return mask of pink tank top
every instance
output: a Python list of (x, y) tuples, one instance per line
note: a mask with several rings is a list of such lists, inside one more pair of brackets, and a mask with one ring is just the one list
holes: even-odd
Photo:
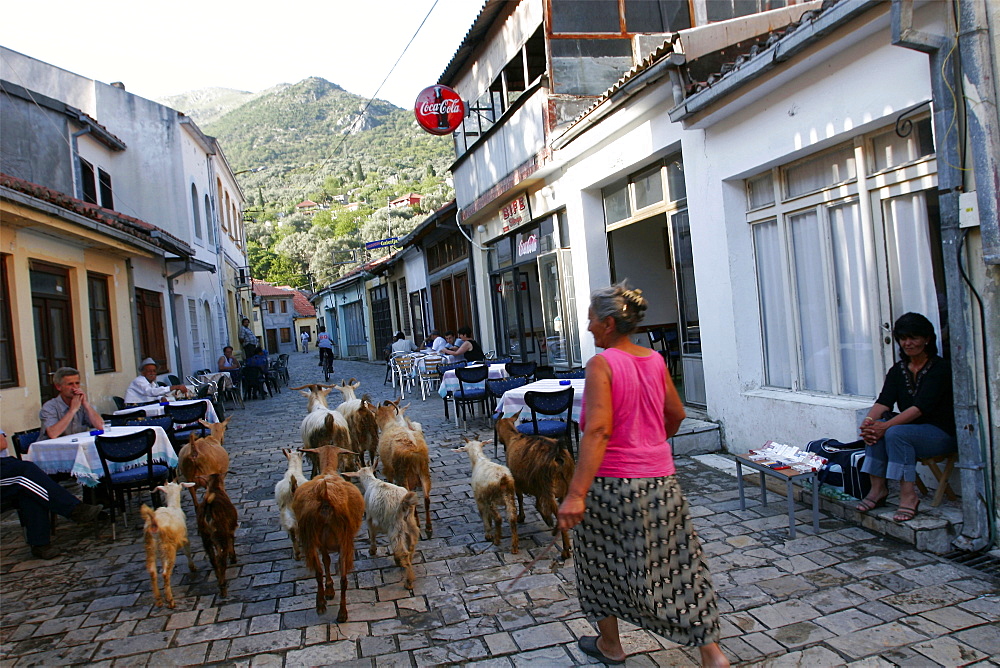
[[(601, 353), (610, 367), (613, 414), (613, 426), (602, 464), (596, 473), (598, 477), (633, 478), (661, 477), (676, 474), (671, 447), (666, 437), (664, 417), (666, 367), (662, 356), (656, 353), (642, 358), (616, 349), (608, 349)], [(585, 427), (585, 415), (586, 407), (584, 403), (580, 427)]]

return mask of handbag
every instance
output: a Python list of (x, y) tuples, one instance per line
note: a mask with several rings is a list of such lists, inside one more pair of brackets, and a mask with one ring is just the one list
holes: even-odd
[(830, 438), (825, 438), (812, 441), (804, 449), (827, 459), (827, 463), (818, 473), (817, 478), (819, 482), (830, 486), (857, 499), (865, 498), (870, 490), (871, 484), (869, 475), (861, 470), (865, 457), (865, 444), (863, 440), (846, 443)]

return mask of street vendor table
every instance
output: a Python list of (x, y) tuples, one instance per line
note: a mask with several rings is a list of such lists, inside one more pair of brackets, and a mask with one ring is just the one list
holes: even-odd
[[(460, 389), (460, 384), (454, 369), (445, 372), (442, 377), (438, 392), (443, 399), (447, 395)], [(500, 363), (490, 364), (489, 375), (489, 379), (500, 379), (508, 377), (505, 367), (507, 365)], [(481, 383), (467, 383), (468, 388), (485, 389), (485, 382)], [(468, 364), (466, 368), (474, 368), (481, 365)]]
[[(530, 418), (530, 411), (527, 407), (524, 399), (526, 392), (531, 391), (554, 392), (563, 390), (568, 386), (561, 384), (561, 379), (544, 379), (506, 391), (497, 405), (497, 415), (504, 417), (509, 417), (524, 409), (528, 410), (526, 414), (522, 414), (522, 418), (526, 417)], [(579, 422), (583, 406), (585, 379), (569, 379), (569, 385), (574, 388), (572, 415), (574, 421)]]
[[(158, 403), (154, 403), (115, 411), (112, 415), (125, 415), (140, 411), (144, 412), (147, 417), (157, 417), (165, 415), (164, 407)], [(206, 399), (199, 399), (195, 400), (189, 400), (169, 401), (170, 405), (178, 406), (189, 405), (202, 402), (207, 404), (206, 415), (205, 420), (210, 423), (215, 423), (219, 422), (217, 414), (211, 401)]]
[(766, 475), (785, 481), (789, 522), (789, 535), (793, 540), (796, 535), (794, 510), (793, 486), (794, 482), (801, 483), (810, 480), (812, 491), (812, 515), (814, 532), (819, 532), (819, 485), (816, 478), (817, 472), (802, 473), (791, 469), (774, 470), (751, 460), (749, 454), (737, 454), (736, 459), (740, 506), (741, 511), (746, 509), (743, 474), (743, 466), (747, 466), (760, 474), (761, 500), (763, 506), (767, 504)]
[[(69, 473), (76, 477), (80, 484), (89, 487), (97, 486), (99, 479), (105, 474), (96, 446), (96, 437), (84, 432), (75, 434), (69, 434), (57, 438), (35, 441), (23, 455), (23, 459), (34, 463), (46, 473)], [(103, 436), (119, 436), (136, 433), (145, 429), (153, 429), (156, 435), (153, 451), (154, 461), (175, 468), (178, 463), (178, 457), (164, 430), (159, 427), (106, 427)], [(145, 463), (145, 457), (131, 462), (123, 463), (109, 462), (109, 468), (114, 472), (128, 469)]]

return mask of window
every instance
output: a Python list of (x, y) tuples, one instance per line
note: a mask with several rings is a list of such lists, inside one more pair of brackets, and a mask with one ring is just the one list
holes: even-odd
[(7, 254), (0, 254), (0, 387), (10, 387), (18, 385), (18, 377), (12, 323), (10, 301), (10, 287), (8, 269), (8, 260), (11, 256)]
[(112, 189), (111, 176), (102, 169), (98, 169), (98, 176), (101, 207), (114, 210), (114, 203)]
[[(780, 8), (790, 4), (794, 4), (794, 0), (787, 2), (783, 0), (701, 0), (704, 4), (708, 22), (714, 22), (723, 21), (764, 11)], [(695, 4), (699, 4), (699, 0), (695, 0)]]
[(95, 373), (115, 372), (114, 348), (112, 335), (110, 302), (108, 277), (100, 274), (88, 273), (88, 288), (91, 323), (92, 350)]
[[(943, 281), (936, 276), (940, 260), (935, 241), (938, 225), (934, 195), (935, 177), (924, 170), (885, 171), (894, 159), (897, 165), (908, 165), (917, 157), (929, 155), (919, 133), (904, 137), (883, 132), (746, 179), (748, 221), (752, 226), (765, 382), (766, 386), (833, 395), (872, 397), (896, 350), (884, 342), (878, 323), (889, 323), (906, 311), (921, 312), (930, 319), (939, 335), (946, 320), (945, 303), (936, 298)], [(883, 169), (860, 189), (854, 161), (859, 152), (869, 166)]]
[(610, 225), (627, 220), (641, 211), (644, 216), (652, 212), (646, 210), (655, 207), (663, 209), (676, 204), (683, 206), (683, 202), (686, 198), (686, 187), (684, 177), (683, 162), (679, 154), (630, 175), (627, 179), (608, 186), (602, 191), (605, 211), (606, 225)]
[(674, 32), (692, 27), (689, 5), (687, 1), (669, 0), (626, 0), (625, 5), (626, 31), (630, 33), (653, 33)]
[(93, 204), (98, 204), (96, 184), (95, 183), (95, 175), (93, 165), (80, 157), (79, 161), (81, 182), (82, 196), (83, 201)]
[(209, 244), (215, 242), (215, 229), (214, 220), (212, 215), (211, 202), (207, 193), (204, 197), (205, 222)]
[(552, 29), (554, 33), (567, 33), (571, 34), (590, 33), (617, 33), (621, 32), (618, 0), (552, 0)]
[(458, 261), (465, 259), (468, 255), (468, 241), (458, 234), (454, 234), (427, 248), (427, 260), (428, 272), (432, 273)]
[(603, 191), (606, 224), (611, 224), (629, 218), (631, 214), (628, 195), (628, 185), (626, 181), (621, 183), (611, 186)]
[(288, 304), (287, 300), (281, 300), (280, 303), (280, 312), (284, 314), (288, 312)]
[(292, 339), (292, 332), (291, 328), (285, 327), (279, 329), (280, 342), (284, 344), (290, 343)]
[(202, 236), (202, 230), (199, 211), (200, 203), (196, 185), (192, 183), (191, 186), (191, 196), (195, 237), (201, 240)]
[(658, 166), (633, 178), (635, 193), (635, 199), (636, 209), (642, 209), (662, 201), (663, 195), (662, 169)]
[(872, 163), (869, 167), (869, 173), (896, 167), (932, 154), (934, 150), (930, 116), (926, 116), (912, 122), (912, 133), (908, 136), (901, 137), (894, 129), (872, 137)]
[(275, 304), (274, 300), (269, 300), (266, 302), (267, 304), (268, 313), (273, 314), (275, 313)]

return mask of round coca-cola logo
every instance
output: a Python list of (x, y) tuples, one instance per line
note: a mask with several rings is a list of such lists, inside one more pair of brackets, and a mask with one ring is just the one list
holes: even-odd
[(425, 88), (418, 94), (414, 107), (415, 116), (418, 123), (425, 131), (437, 135), (447, 135), (455, 131), (463, 121), (466, 109), (465, 104), (457, 92), (447, 86), (436, 85)]

